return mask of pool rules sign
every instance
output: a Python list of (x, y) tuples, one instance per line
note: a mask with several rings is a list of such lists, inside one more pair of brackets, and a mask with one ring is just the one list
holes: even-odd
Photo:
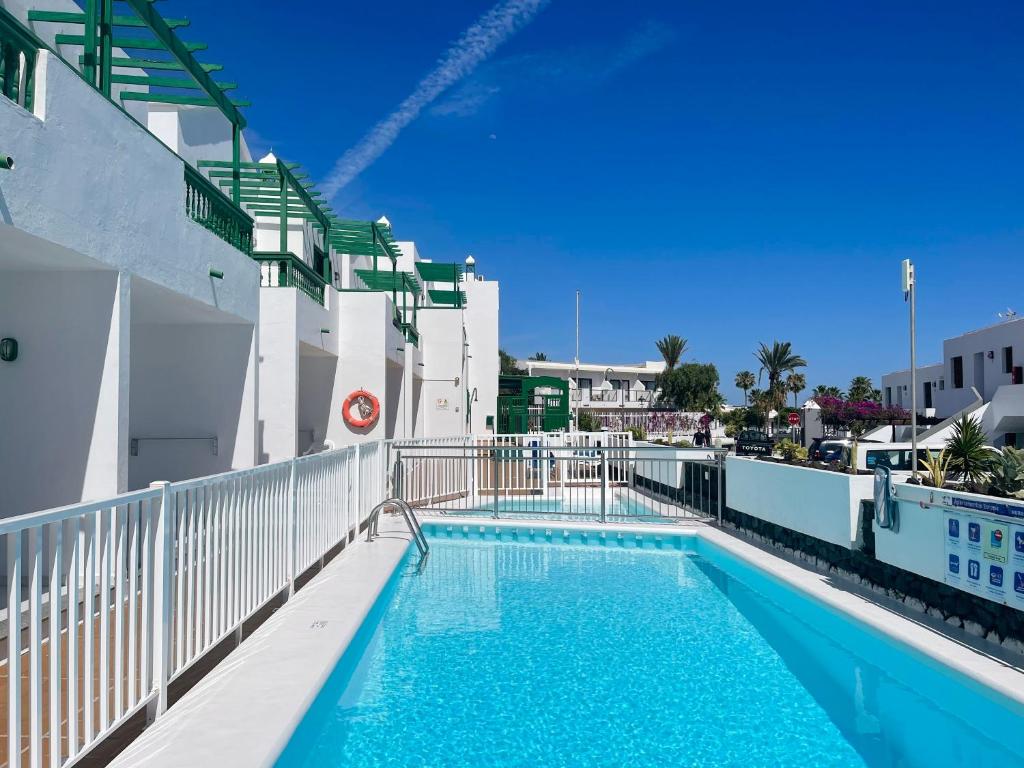
[[(944, 513), (945, 539), (945, 583), (979, 596), (1024, 610), (1024, 519), (1013, 514), (1011, 519), (1002, 519), (998, 512), (991, 517), (946, 509)], [(961, 502), (950, 506), (965, 506), (962, 499), (956, 498), (943, 501)], [(1006, 507), (1014, 512), (1022, 508), (1000, 504), (992, 506)]]

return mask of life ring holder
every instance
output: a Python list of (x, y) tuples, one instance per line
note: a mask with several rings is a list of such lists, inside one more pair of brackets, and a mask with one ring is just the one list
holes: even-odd
[[(343, 419), (349, 426), (360, 429), (370, 427), (375, 424), (379, 417), (380, 407), (378, 398), (371, 393), (363, 389), (359, 389), (352, 392), (344, 402), (342, 410)], [(369, 412), (367, 415), (363, 406), (364, 402), (369, 404)], [(356, 404), (358, 416), (352, 413), (352, 408)]]

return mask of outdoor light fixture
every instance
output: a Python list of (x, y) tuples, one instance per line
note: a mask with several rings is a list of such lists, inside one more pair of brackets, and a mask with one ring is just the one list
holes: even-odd
[(14, 161), (13, 157), (0, 153), (0, 169), (7, 170), (14, 170)]
[(330, 329), (328, 328), (321, 328), (320, 330), (321, 334), (328, 334), (330, 333)]
[(7, 362), (12, 362), (16, 360), (18, 355), (18, 342), (13, 338), (4, 338), (0, 340), (0, 360)]
[(211, 267), (209, 270), (209, 277), (216, 279), (221, 280), (225, 277), (223, 271), (215, 269)]

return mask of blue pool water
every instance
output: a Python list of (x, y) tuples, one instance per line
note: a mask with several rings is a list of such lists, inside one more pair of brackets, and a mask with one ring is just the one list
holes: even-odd
[(557, 531), (489, 542), (460, 525), (434, 529), (431, 554), (421, 569), (410, 555), (309, 711), (277, 764), (281, 768), (347, 766), (573, 766), (929, 766), (1023, 766), (1024, 719), (1018, 710), (785, 587), (704, 542), (682, 537), (584, 539)]

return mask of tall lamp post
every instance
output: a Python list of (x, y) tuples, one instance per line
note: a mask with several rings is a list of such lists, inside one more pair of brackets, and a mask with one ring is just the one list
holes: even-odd
[(916, 483), (918, 479), (917, 426), (916, 355), (916, 283), (914, 266), (908, 258), (902, 261), (902, 287), (906, 301), (909, 301), (910, 337), (911, 408), (912, 478)]
[(582, 392), (579, 385), (579, 370), (580, 360), (579, 351), (580, 329), (580, 303), (581, 291), (576, 289), (576, 338), (575, 359), (574, 357), (575, 367), (576, 389), (578, 401), (575, 407), (574, 420), (574, 427), (578, 432), (579, 428), (579, 412), (582, 402)]

